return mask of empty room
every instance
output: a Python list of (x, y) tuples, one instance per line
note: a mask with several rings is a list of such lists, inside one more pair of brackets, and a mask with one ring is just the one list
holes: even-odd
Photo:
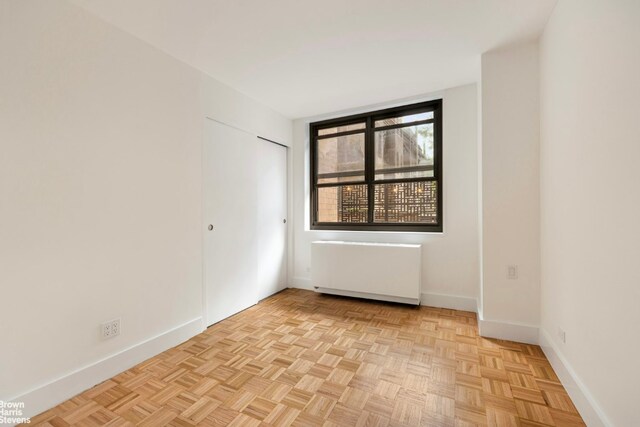
[(640, 427), (640, 167), (640, 0), (0, 0), (0, 425), (74, 426), (437, 427), (497, 426)]

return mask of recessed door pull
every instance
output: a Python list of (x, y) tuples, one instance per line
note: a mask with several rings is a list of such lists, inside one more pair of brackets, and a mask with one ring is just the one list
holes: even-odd
[(208, 229), (209, 231), (213, 231), (214, 228), (212, 224), (209, 224)]

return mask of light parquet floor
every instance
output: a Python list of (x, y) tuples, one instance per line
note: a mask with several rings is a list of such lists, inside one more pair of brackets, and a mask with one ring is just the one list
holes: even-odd
[(584, 426), (582, 420), (539, 346), (480, 338), (475, 313), (425, 307), (415, 307), (322, 295), (307, 291), (289, 289), (267, 299), (255, 306), (215, 325), (184, 343), (140, 364), (32, 419), (31, 425), (56, 426), (161, 426), (430, 426)]

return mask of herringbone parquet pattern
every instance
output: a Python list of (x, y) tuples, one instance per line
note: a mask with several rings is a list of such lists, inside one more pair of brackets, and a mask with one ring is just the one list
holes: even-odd
[(54, 426), (198, 425), (219, 426), (424, 426), (584, 426), (582, 419), (538, 346), (479, 338), (475, 313), (424, 307), (419, 308), (321, 295), (301, 290), (286, 290), (237, 315), (218, 323), (199, 335), (180, 345), (144, 362), (32, 419), (32, 424)]

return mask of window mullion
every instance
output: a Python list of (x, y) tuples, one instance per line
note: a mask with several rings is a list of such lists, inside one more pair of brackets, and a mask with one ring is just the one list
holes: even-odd
[(367, 196), (368, 200), (368, 217), (367, 222), (372, 225), (374, 221), (374, 200), (375, 196), (374, 191), (375, 191), (373, 182), (375, 175), (375, 155), (373, 122), (371, 116), (368, 116), (366, 122), (365, 145), (365, 179), (368, 184)]
[(316, 171), (317, 167), (317, 130), (314, 126), (310, 126), (310, 176), (311, 194), (310, 213), (311, 217), (310, 220), (313, 227), (318, 221), (318, 215), (317, 208), (318, 210), (317, 193), (317, 175)]

